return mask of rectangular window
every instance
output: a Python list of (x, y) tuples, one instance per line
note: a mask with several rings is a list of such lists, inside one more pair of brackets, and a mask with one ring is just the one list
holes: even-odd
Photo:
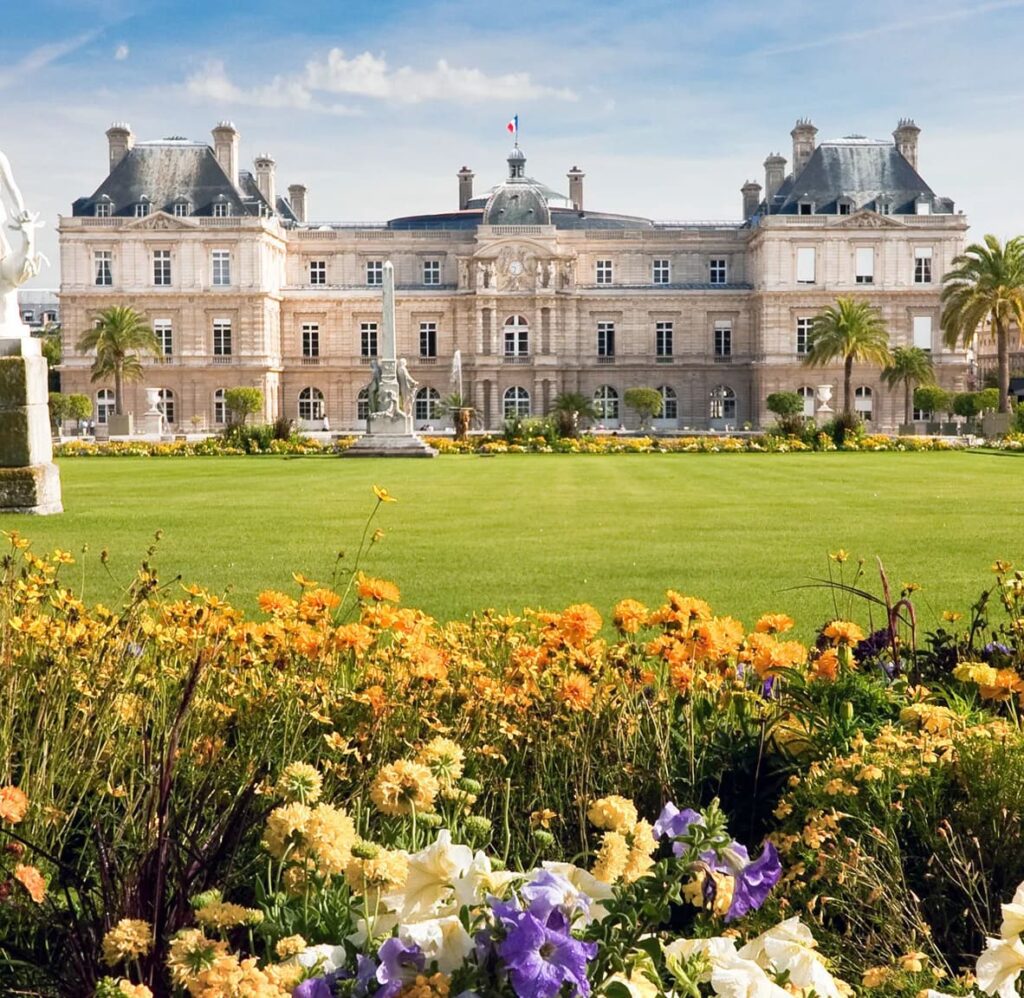
[(672, 322), (668, 321), (655, 322), (656, 353), (656, 357), (671, 357), (673, 354), (673, 343), (674, 327)]
[(615, 324), (612, 322), (597, 322), (597, 356), (600, 358), (611, 358), (615, 356)]
[(441, 281), (440, 270), (440, 260), (425, 260), (423, 263), (423, 285), (428, 286), (433, 286), (440, 285)]
[(95, 276), (95, 285), (100, 286), (112, 286), (112, 255), (111, 251), (96, 251), (94, 254)]
[(319, 330), (318, 324), (307, 323), (302, 325), (301, 329), (302, 347), (302, 356), (307, 357), (319, 357), (320, 353)]
[(808, 202), (800, 202), (799, 205), (799, 215), (811, 215), (813, 212), (813, 205)]
[(529, 353), (529, 334), (528, 329), (522, 321), (506, 322), (504, 329), (504, 357), (527, 357)]
[(652, 280), (654, 285), (666, 285), (670, 283), (671, 277), (671, 272), (670, 261), (667, 259), (655, 259), (653, 262), (653, 275)]
[(184, 202), (178, 202), (173, 205), (173, 215), (176, 217), (187, 217), (190, 213), (190, 207), (188, 203)]
[(362, 357), (375, 357), (378, 353), (378, 324), (374, 322), (360, 324), (360, 352)]
[(930, 352), (932, 348), (932, 320), (931, 316), (913, 316), (913, 346)]
[(95, 217), (111, 217), (111, 211), (112, 205), (108, 202), (99, 202), (95, 204), (94, 213)]
[(873, 283), (874, 277), (874, 248), (856, 248), (856, 275), (855, 282), (859, 284), (869, 284)]
[(838, 206), (838, 215), (850, 215), (851, 211), (851, 207), (850, 203), (846, 202), (840, 202)]
[(805, 355), (809, 352), (811, 330), (813, 323), (813, 319), (808, 317), (801, 317), (796, 320), (796, 351), (797, 355)]
[(172, 323), (168, 320), (158, 320), (153, 323), (153, 331), (160, 345), (160, 351), (163, 356), (170, 356), (173, 352), (173, 334)]
[(429, 358), (437, 356), (437, 326), (436, 322), (421, 322), (419, 328), (419, 352), (421, 357)]
[(326, 261), (322, 260), (317, 260), (309, 262), (309, 281), (310, 285), (326, 285), (327, 281), (326, 268)]
[(932, 249), (929, 247), (920, 247), (915, 249), (914, 283), (919, 284), (928, 284), (932, 282)]
[(931, 203), (926, 200), (919, 200), (916, 204), (916, 215), (931, 215)]
[(232, 356), (232, 330), (231, 321), (226, 319), (216, 319), (213, 323), (213, 354), (216, 356)]
[(709, 282), (713, 285), (723, 285), (727, 283), (727, 260), (720, 258), (716, 258), (709, 261)]
[(797, 257), (796, 280), (799, 283), (815, 283), (815, 249), (812, 247), (802, 247), (797, 249)]
[(171, 282), (171, 252), (168, 250), (158, 250), (153, 252), (153, 281), (155, 286), (170, 286)]
[(714, 353), (715, 357), (731, 357), (732, 349), (731, 337), (732, 333), (731, 323), (727, 321), (716, 321), (714, 327)]
[(611, 260), (598, 260), (596, 263), (596, 283), (599, 285), (607, 285), (612, 283), (613, 279), (613, 264)]
[(225, 202), (219, 202), (214, 204), (212, 213), (213, 217), (228, 217), (230, 213), (230, 205)]
[(150, 212), (150, 207), (149, 203), (140, 203), (135, 205), (134, 212), (135, 217), (139, 218), (148, 216)]
[(212, 253), (212, 284), (215, 286), (228, 286), (231, 282), (230, 252), (225, 250), (214, 250)]
[(383, 261), (379, 260), (371, 260), (366, 262), (366, 284), (369, 286), (381, 286), (383, 283)]

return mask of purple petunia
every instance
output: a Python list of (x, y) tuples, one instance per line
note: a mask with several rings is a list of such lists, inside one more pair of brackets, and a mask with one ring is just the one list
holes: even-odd
[(571, 994), (577, 998), (589, 998), (590, 986), (587, 976), (587, 963), (597, 953), (597, 944), (581, 942), (570, 934), (564, 916), (557, 910), (552, 912), (548, 922), (543, 922), (528, 911), (520, 912), (512, 919), (505, 920), (509, 925), (507, 937), (498, 945), (498, 952), (505, 964), (512, 987), (518, 998), (555, 998), (567, 983), (572, 989)]
[(727, 874), (735, 879), (732, 901), (725, 917), (726, 922), (733, 921), (760, 907), (781, 876), (782, 870), (778, 854), (772, 843), (766, 841), (760, 857), (751, 862), (747, 849), (741, 844), (734, 841), (719, 855), (712, 851), (701, 854), (701, 858), (706, 865), (717, 872)]
[[(704, 819), (699, 813), (689, 808), (681, 811), (670, 801), (663, 808), (653, 827), (653, 834), (657, 839), (668, 838), (676, 840), (684, 836), (691, 824), (704, 825)], [(676, 857), (682, 856), (686, 850), (685, 846), (677, 841), (673, 841), (673, 852)]]
[(543, 922), (547, 922), (552, 911), (561, 908), (569, 919), (578, 911), (589, 912), (591, 899), (564, 877), (549, 870), (543, 870), (531, 881), (522, 888), (520, 892), (527, 902), (530, 913)]
[(417, 944), (407, 945), (398, 937), (393, 937), (386, 940), (381, 946), (378, 952), (380, 963), (376, 970), (376, 980), (384, 986), (375, 993), (380, 998), (392, 998), (400, 992), (405, 985), (411, 983), (425, 967), (425, 956)]

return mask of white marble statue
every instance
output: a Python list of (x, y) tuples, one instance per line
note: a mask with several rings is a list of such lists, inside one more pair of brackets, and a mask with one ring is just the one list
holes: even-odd
[(39, 273), (42, 265), (49, 262), (35, 248), (35, 229), (41, 225), (36, 214), (28, 212), (25, 208), (21, 193), (15, 181), (7, 158), (0, 152), (0, 328), (6, 336), (28, 336), (28, 327), (21, 321), (17, 300), (17, 288)]
[(400, 392), (400, 410), (407, 415), (411, 413), (415, 392), (419, 382), (413, 379), (407, 367), (406, 358), (401, 358), (398, 362), (396, 376)]

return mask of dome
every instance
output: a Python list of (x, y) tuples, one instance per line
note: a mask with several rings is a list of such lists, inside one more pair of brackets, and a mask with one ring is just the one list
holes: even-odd
[(510, 182), (498, 186), (489, 199), (483, 213), (483, 222), (490, 225), (501, 224), (521, 224), (544, 225), (550, 224), (550, 213), (546, 198), (538, 186), (527, 182)]
[(508, 159), (509, 162), (520, 162), (525, 163), (526, 157), (522, 150), (516, 144), (509, 154)]

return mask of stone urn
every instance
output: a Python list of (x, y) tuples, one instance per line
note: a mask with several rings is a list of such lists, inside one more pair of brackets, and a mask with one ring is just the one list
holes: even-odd
[(822, 425), (834, 416), (834, 411), (829, 404), (832, 398), (833, 388), (832, 384), (821, 384), (816, 387), (816, 397), (817, 405), (815, 413), (815, 419), (818, 425)]
[(145, 415), (160, 415), (159, 405), (160, 397), (160, 388), (145, 388), (148, 408)]

